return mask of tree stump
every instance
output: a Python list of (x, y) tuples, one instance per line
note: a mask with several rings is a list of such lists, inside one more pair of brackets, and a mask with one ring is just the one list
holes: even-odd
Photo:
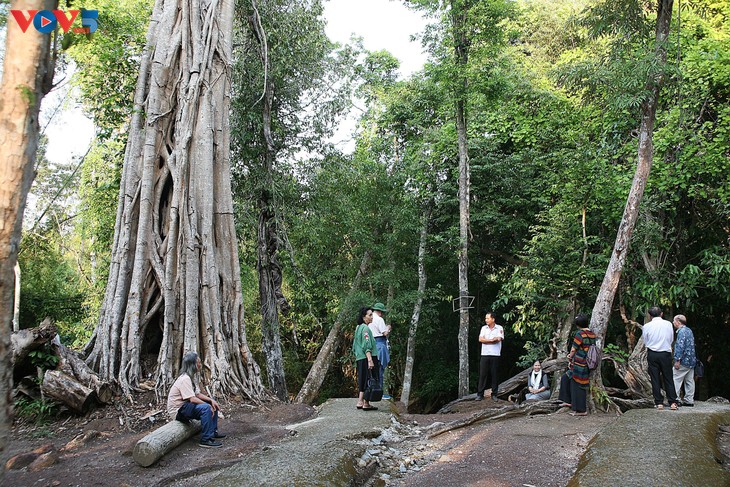
[(133, 450), (133, 457), (136, 462), (143, 467), (147, 467), (153, 464), (168, 452), (172, 450), (191, 437), (201, 431), (201, 425), (199, 421), (195, 420), (188, 423), (183, 423), (177, 420), (173, 420), (150, 433), (138, 441)]

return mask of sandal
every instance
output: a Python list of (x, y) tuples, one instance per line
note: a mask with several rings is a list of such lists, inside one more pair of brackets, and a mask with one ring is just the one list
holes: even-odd
[(573, 416), (579, 416), (584, 417), (582, 416), (586, 416), (589, 414), (586, 412), (571, 412), (570, 415)]
[(657, 406), (656, 404), (656, 409), (662, 411), (660, 410), (664, 410), (664, 405), (662, 404), (658, 404)]
[(678, 410), (678, 406), (677, 403), (672, 403), (670, 407), (670, 408), (672, 411), (676, 411)]
[(562, 403), (558, 406), (562, 408), (563, 407), (571, 407), (572, 405), (568, 403)]
[(359, 409), (363, 409), (363, 406), (361, 405), (357, 405), (356, 408)]
[(368, 406), (370, 407), (362, 407), (363, 412), (364, 411), (373, 410), (378, 410), (378, 407), (372, 406)]

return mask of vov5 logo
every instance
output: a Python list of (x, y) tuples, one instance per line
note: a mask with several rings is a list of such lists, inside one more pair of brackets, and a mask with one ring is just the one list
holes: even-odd
[(81, 23), (82, 27), (73, 28), (73, 33), (86, 34), (94, 33), (98, 27), (98, 10), (69, 10), (67, 15), (63, 10), (55, 10), (51, 11), (47, 10), (10, 10), (10, 11), (24, 34), (32, 23), (37, 31), (44, 34), (53, 32), (59, 23), (64, 33), (68, 32), (79, 14), (81, 12)]

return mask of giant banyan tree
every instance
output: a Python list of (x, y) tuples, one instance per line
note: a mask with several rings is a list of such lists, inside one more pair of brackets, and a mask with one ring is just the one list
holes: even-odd
[(215, 394), (241, 393), (255, 399), (263, 393), (259, 369), (251, 354), (246, 339), (229, 167), (229, 120), (232, 38), (233, 0), (157, 0), (153, 11), (134, 99), (134, 108), (125, 155), (115, 227), (110, 273), (99, 322), (86, 350), (88, 363), (106, 380), (117, 380), (126, 393), (153, 377), (158, 394), (165, 394), (177, 374), (183, 352), (198, 351), (203, 362), (203, 374)]

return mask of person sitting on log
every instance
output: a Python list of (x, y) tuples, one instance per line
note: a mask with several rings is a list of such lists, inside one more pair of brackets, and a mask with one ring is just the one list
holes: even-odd
[(528, 385), (518, 394), (509, 396), (510, 402), (522, 403), (524, 401), (535, 401), (546, 400), (550, 398), (551, 394), (548, 374), (542, 372), (542, 365), (540, 360), (536, 360), (533, 364), (532, 370), (528, 376)]
[(181, 374), (170, 389), (167, 401), (167, 410), (170, 417), (178, 421), (187, 422), (193, 418), (201, 421), (202, 431), (199, 446), (204, 447), (221, 447), (222, 443), (218, 440), (227, 436), (218, 432), (218, 413), (221, 407), (215, 400), (199, 392), (195, 379), (201, 368), (201, 362), (196, 352), (188, 352), (183, 357)]

